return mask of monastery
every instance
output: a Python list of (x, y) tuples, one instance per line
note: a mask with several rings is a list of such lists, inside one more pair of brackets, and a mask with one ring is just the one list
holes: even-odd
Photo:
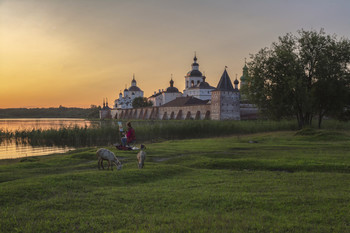
[[(137, 97), (143, 97), (144, 92), (136, 85), (135, 75), (133, 77), (130, 87), (125, 89), (123, 94), (119, 93), (119, 98), (115, 100), (113, 108), (108, 107), (108, 103), (104, 101), (102, 110), (100, 112), (100, 119), (112, 118), (115, 119), (142, 119), (146, 120), (191, 119), (231, 120), (254, 119), (257, 117), (257, 108), (243, 100), (238, 88), (239, 80), (235, 79), (233, 85), (226, 69), (224, 70), (219, 82), (216, 87), (211, 86), (206, 80), (206, 78), (199, 69), (196, 56), (195, 54), (192, 65), (192, 69), (185, 75), (185, 88), (182, 94), (175, 86), (171, 76), (170, 85), (165, 91), (161, 90), (155, 91), (153, 95), (147, 99), (153, 103), (152, 107), (132, 108), (132, 101)], [(241, 77), (241, 87), (245, 85), (248, 72), (246, 64), (243, 69), (243, 73)]]

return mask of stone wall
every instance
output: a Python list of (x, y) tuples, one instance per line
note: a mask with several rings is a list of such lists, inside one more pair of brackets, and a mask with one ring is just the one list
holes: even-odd
[(120, 119), (129, 119), (152, 120), (168, 120), (173, 119), (173, 120), (196, 119), (201, 120), (205, 119), (218, 120), (234, 120), (257, 119), (258, 115), (258, 110), (254, 105), (245, 103), (240, 103), (240, 99), (239, 92), (235, 91), (227, 91), (215, 90), (211, 92), (212, 96), (211, 100), (208, 104), (200, 105), (193, 105), (178, 107), (165, 107), (161, 106), (129, 109), (123, 109), (101, 110), (100, 115), (101, 119), (107, 118)]
[(176, 120), (195, 119), (201, 120), (206, 119), (211, 119), (211, 106), (207, 104), (205, 105), (198, 105), (179, 107), (152, 107), (129, 109), (115, 109), (111, 110), (111, 117), (115, 119), (130, 119), (151, 120), (168, 120), (172, 119)]
[(220, 95), (221, 100), (220, 119), (221, 120), (240, 120), (240, 107), (239, 92), (225, 91), (221, 91), (221, 97)]
[(247, 103), (241, 103), (240, 106), (240, 111), (241, 119), (243, 120), (258, 119), (259, 115), (259, 111), (257, 107), (255, 105)]
[[(229, 107), (232, 109), (230, 114), (230, 110), (225, 111), (226, 106), (215, 105), (211, 104), (190, 106), (178, 107), (152, 107), (132, 109), (124, 109), (100, 110), (100, 119), (107, 119), (111, 118), (116, 119), (129, 119), (152, 120), (160, 120), (179, 119), (177, 120), (193, 119), (204, 120), (202, 119), (221, 120), (227, 120), (231, 119), (235, 120), (239, 120), (258, 119), (258, 111), (257, 107), (251, 104), (239, 104), (239, 111), (237, 106)], [(219, 112), (214, 109), (216, 108), (220, 110), (223, 109), (220, 115)]]

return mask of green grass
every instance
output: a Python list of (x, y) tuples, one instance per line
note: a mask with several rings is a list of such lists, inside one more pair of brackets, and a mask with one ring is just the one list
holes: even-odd
[(55, 155), (21, 159), (0, 161), (0, 232), (350, 232), (350, 135), (345, 131), (336, 131), (320, 130), (304, 131), (290, 132), (291, 131), (198, 139), (164, 141), (147, 145), (147, 156), (144, 170), (137, 169), (136, 151), (117, 151), (111, 148), (123, 162), (123, 170), (101, 171), (97, 169), (96, 148), (87, 148), (61, 155)]

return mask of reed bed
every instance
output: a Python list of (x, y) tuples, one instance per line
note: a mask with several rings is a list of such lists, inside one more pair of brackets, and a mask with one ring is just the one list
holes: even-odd
[[(152, 142), (165, 140), (218, 137), (234, 135), (240, 135), (264, 132), (283, 131), (298, 130), (296, 121), (289, 120), (277, 121), (262, 120), (252, 121), (216, 121), (204, 120), (202, 121), (188, 120), (183, 121), (173, 120), (167, 121), (133, 121), (132, 124), (135, 129), (138, 143), (148, 141)], [(15, 140), (20, 143), (27, 143), (31, 145), (44, 145), (71, 146), (78, 147), (95, 146), (110, 145), (120, 142), (120, 135), (116, 120), (102, 121), (99, 126), (81, 127), (76, 126), (62, 127), (58, 129), (51, 129), (43, 130), (39, 129), (23, 130), (17, 130), (13, 132), (0, 130), (0, 138), (4, 140), (8, 139)], [(330, 120), (324, 122), (324, 128), (328, 129), (345, 130), (350, 130), (350, 123)], [(126, 123), (124, 120), (123, 124), (125, 127)]]
[(83, 147), (90, 146), (109, 145), (119, 140), (119, 136), (117, 130), (111, 127), (81, 127), (76, 126), (72, 127), (62, 127), (58, 129), (50, 129), (44, 130), (40, 129), (22, 130), (17, 130), (13, 132), (4, 131), (1, 133), (3, 140), (11, 140), (15, 139), (16, 143), (23, 144), (53, 146), (53, 145), (60, 146), (64, 146)]

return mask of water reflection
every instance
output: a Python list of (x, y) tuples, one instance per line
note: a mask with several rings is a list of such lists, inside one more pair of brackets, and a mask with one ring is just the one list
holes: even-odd
[(87, 126), (88, 127), (98, 127), (101, 125), (100, 121), (94, 121), (82, 119), (60, 118), (26, 118), (16, 119), (13, 118), (9, 119), (0, 119), (0, 128), (4, 131), (8, 131), (13, 132), (17, 130), (25, 130), (40, 129), (44, 130), (49, 129), (58, 129), (64, 127), (75, 127), (73, 126), (83, 127)]
[(28, 144), (24, 144), (19, 141), (20, 140), (16, 140), (12, 139), (14, 140), (2, 140), (0, 143), (0, 159), (11, 159), (32, 156), (46, 155), (56, 153), (64, 153), (75, 148), (72, 147), (68, 147), (50, 146), (33, 146)]
[[(106, 145), (106, 141), (101, 140), (93, 135), (89, 135), (90, 137), (82, 136), (78, 138), (74, 136), (65, 141), (63, 137), (55, 140), (48, 138), (45, 140), (35, 137), (30, 137), (20, 136), (15, 139), (1, 138), (0, 134), (0, 159), (11, 158), (9, 159), (31, 156), (45, 155), (55, 153), (63, 153), (81, 146), (87, 146), (99, 144)], [(10, 132), (14, 133), (19, 132), (37, 130), (47, 130), (52, 129), (57, 130), (61, 130), (65, 128), (72, 128), (76, 127), (81, 128), (94, 128), (113, 127), (114, 122), (108, 121), (101, 122), (99, 121), (92, 121), (83, 119), (55, 118), (42, 118), (38, 119), (0, 119), (0, 132)], [(97, 141), (95, 143), (95, 137)]]

